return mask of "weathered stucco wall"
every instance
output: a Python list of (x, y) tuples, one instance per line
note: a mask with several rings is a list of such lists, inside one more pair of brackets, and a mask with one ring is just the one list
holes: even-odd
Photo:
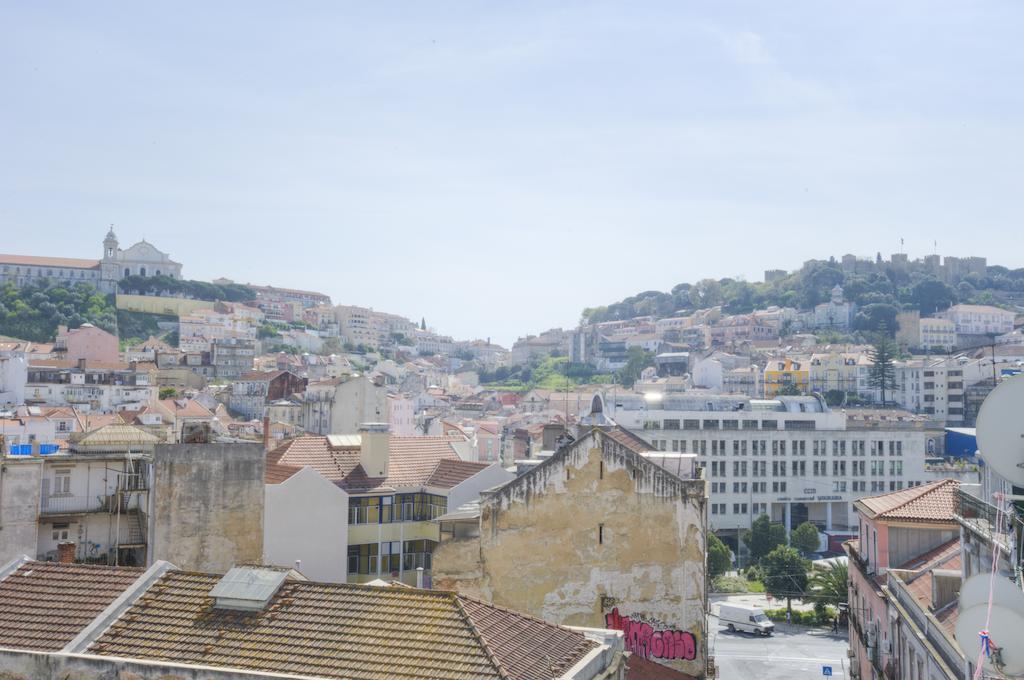
[(594, 433), (519, 479), (485, 496), (482, 504), (479, 576), (472, 566), (474, 541), (462, 541), (440, 546), (434, 556), (434, 582), (556, 623), (624, 629), (628, 650), (698, 677), (705, 673), (706, 644), (705, 531), (705, 483), (701, 480), (682, 480), (649, 461), (644, 460), (601, 433)]
[(264, 481), (265, 457), (263, 447), (258, 444), (170, 444), (157, 446), (154, 455), (154, 470), (151, 561), (164, 559), (185, 570), (224, 572), (236, 563), (261, 561), (263, 549)]
[(32, 461), (0, 462), (0, 564), (4, 564), (22, 555), (27, 555), (34, 559), (37, 555), (38, 525), (37, 521), (40, 499), (42, 464), (41, 459)]
[(491, 596), (481, 590), (483, 573), (480, 557), (480, 542), (478, 538), (455, 540), (444, 540), (435, 547), (432, 559), (433, 570), (431, 578), (433, 588), (441, 590), (455, 590), (465, 595), (479, 599), (488, 600)]

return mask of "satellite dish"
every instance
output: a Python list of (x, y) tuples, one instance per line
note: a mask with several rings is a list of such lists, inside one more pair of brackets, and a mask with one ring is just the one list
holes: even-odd
[(996, 577), (992, 583), (990, 573), (979, 573), (965, 580), (960, 588), (959, 608), (963, 611), (979, 606), (987, 607), (990, 591), (990, 581), (993, 601), (1003, 607), (1024, 616), (1024, 592), (1010, 581), (997, 573)]
[(1014, 486), (1024, 486), (1024, 376), (1016, 376), (1005, 380), (994, 389), (985, 399), (978, 414), (976, 431), (979, 449), (985, 463)]
[(968, 659), (973, 659), (980, 649), (980, 632), (986, 629), (986, 619), (988, 618), (988, 634), (992, 645), (999, 648), (1002, 665), (997, 668), (992, 663), (992, 657), (986, 658), (984, 666), (997, 670), (1004, 675), (1016, 675), (1024, 672), (1024, 647), (1020, 643), (1020, 631), (1024, 629), (1024, 615), (997, 604), (992, 605), (990, 618), (987, 602), (959, 613), (955, 628), (958, 643)]

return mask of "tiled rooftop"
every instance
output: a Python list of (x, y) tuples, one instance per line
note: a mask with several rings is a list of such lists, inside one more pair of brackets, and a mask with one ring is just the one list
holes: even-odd
[(903, 579), (907, 589), (920, 604), (923, 611), (931, 612), (939, 622), (949, 639), (955, 639), (955, 627), (959, 612), (958, 601), (954, 601), (936, 611), (932, 609), (933, 605), (933, 597), (931, 571), (935, 569), (961, 571), (962, 567), (960, 538), (956, 538), (917, 558), (917, 566), (912, 568), (919, 570), (914, 575)]
[(60, 650), (68, 643), (143, 573), (143, 569), (28, 561), (0, 582), (0, 647), (46, 651)]
[(562, 675), (597, 645), (577, 633), (535, 618), (464, 597), (458, 597), (461, 605), (495, 659), (509, 677), (524, 680), (545, 680)]
[(954, 522), (955, 492), (959, 485), (958, 481), (951, 479), (944, 479), (903, 490), (859, 499), (854, 504), (863, 508), (871, 519), (919, 522)]
[(453, 447), (453, 443), (462, 441), (462, 437), (405, 437), (391, 436), (388, 474), (386, 478), (368, 478), (360, 463), (359, 447), (346, 446), (332, 447), (326, 436), (303, 436), (286, 443), (268, 453), (266, 483), (280, 483), (305, 466), (310, 467), (348, 491), (357, 493), (378, 490), (430, 486), (450, 488), (486, 468), (488, 464), (461, 460)]
[(502, 677), (517, 680), (532, 680), (553, 677), (552, 669), (567, 670), (596, 645), (578, 633), (441, 591), (287, 581), (261, 612), (217, 610), (208, 594), (220, 579), (219, 575), (169, 571), (86, 651), (94, 654), (355, 680), (432, 678), (457, 680)]

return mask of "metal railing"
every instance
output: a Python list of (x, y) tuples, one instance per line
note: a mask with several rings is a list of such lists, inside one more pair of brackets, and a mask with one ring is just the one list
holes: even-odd
[(40, 515), (54, 515), (93, 512), (100, 512), (105, 510), (104, 497), (88, 496), (80, 496), (61, 494), (57, 495), (44, 496), (41, 501), (40, 508)]
[[(1008, 554), (1011, 550), (1011, 546), (1019, 545), (1024, 536), (1024, 520), (1019, 512), (1011, 514), (1003, 513), (1001, 521), (997, 526), (998, 512), (996, 507), (958, 488), (955, 493), (955, 513), (963, 524), (988, 540), (997, 542)], [(1015, 540), (1010, 539), (1015, 536)]]

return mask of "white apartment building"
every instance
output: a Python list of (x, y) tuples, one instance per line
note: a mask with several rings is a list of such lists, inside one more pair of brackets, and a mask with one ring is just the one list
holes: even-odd
[(956, 333), (964, 335), (1003, 334), (1012, 331), (1015, 316), (1014, 312), (992, 306), (963, 304), (957, 304), (938, 314), (940, 318), (948, 319), (954, 323)]
[(857, 528), (852, 503), (860, 497), (911, 487), (941, 476), (925, 468), (926, 451), (942, 446), (942, 429), (930, 429), (926, 418), (893, 411), (865, 412), (864, 416), (832, 411), (816, 397), (781, 397), (767, 401), (736, 395), (666, 395), (659, 400), (630, 394), (611, 397), (597, 406), (609, 419), (643, 437), (660, 451), (696, 455), (710, 487), (709, 519), (713, 530), (732, 533), (747, 528), (762, 513), (790, 528), (810, 520), (826, 531), (844, 532)]
[(945, 351), (951, 351), (956, 345), (956, 326), (953, 320), (942, 318), (922, 318), (919, 322), (919, 331), (918, 346), (931, 349), (939, 348)]
[(7, 560), (24, 553), (41, 560), (55, 559), (60, 543), (73, 542), (77, 560), (115, 562), (124, 565), (143, 565), (147, 564), (148, 523), (150, 514), (149, 497), (152, 455), (159, 438), (138, 428), (124, 425), (112, 425), (88, 433), (72, 444), (69, 450), (47, 455), (4, 455), (5, 479), (0, 482), (0, 490), (7, 492), (6, 502), (0, 511), (5, 536), (0, 537), (0, 559)]
[(895, 388), (892, 393), (894, 401), (900, 406), (915, 413), (926, 414), (953, 426), (964, 422), (965, 412), (965, 388), (978, 382), (986, 377), (986, 365), (991, 371), (991, 363), (959, 357), (919, 359), (895, 363)]
[(157, 396), (157, 387), (146, 370), (139, 370), (131, 364), (108, 364), (81, 360), (77, 362), (58, 360), (40, 360), (29, 364), (24, 400), (28, 405), (74, 406), (82, 410), (105, 412), (127, 409), (138, 410), (152, 402)]
[(28, 360), (26, 354), (26, 343), (20, 342), (0, 342), (0, 405), (19, 405), (24, 403), (24, 396), (27, 379)]

